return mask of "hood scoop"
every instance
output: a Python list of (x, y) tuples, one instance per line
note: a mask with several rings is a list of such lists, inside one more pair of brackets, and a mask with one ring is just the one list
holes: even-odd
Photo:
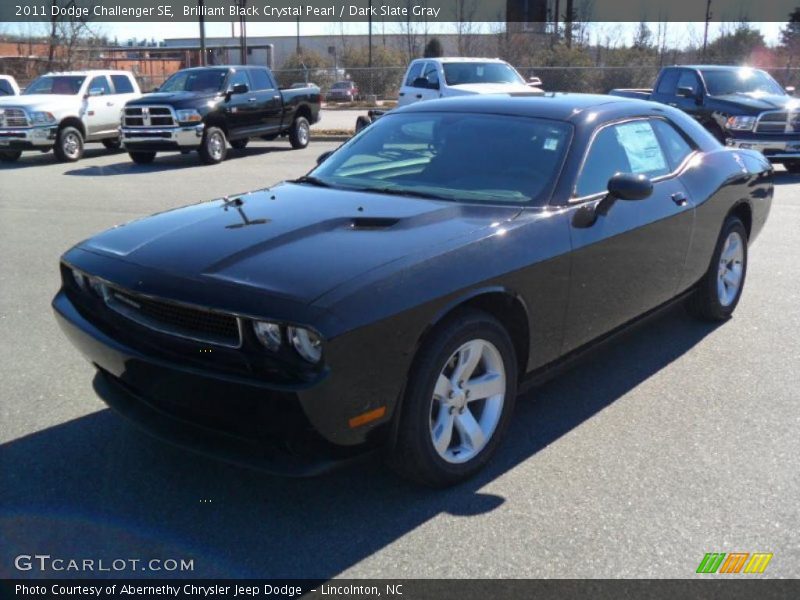
[(349, 229), (356, 230), (378, 230), (387, 229), (398, 223), (400, 219), (387, 217), (355, 217), (349, 221)]

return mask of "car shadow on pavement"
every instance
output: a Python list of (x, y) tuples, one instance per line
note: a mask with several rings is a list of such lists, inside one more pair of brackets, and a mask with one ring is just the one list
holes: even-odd
[[(147, 164), (137, 164), (128, 159), (124, 162), (107, 165), (95, 165), (67, 171), (63, 174), (73, 176), (111, 176), (145, 174), (163, 171), (171, 171), (176, 169), (200, 167), (214, 168), (202, 163), (195, 151), (187, 154), (175, 153), (158, 155), (153, 163)], [(267, 147), (262, 146), (237, 150), (229, 150), (226, 161), (234, 160), (277, 152), (291, 151), (293, 148), (281, 146)]]
[(793, 174), (786, 171), (778, 171), (776, 170), (774, 174), (774, 180), (773, 178), (774, 185), (778, 186), (783, 185), (792, 185), (800, 183), (800, 174)]
[[(608, 344), (563, 375), (520, 397), (507, 439), (488, 468), (472, 480), (448, 490), (420, 489), (398, 478), (375, 460), (312, 479), (283, 479), (210, 460), (151, 439), (107, 409), (25, 436), (0, 446), (0, 534), (0, 577), (43, 575), (14, 571), (14, 555), (36, 552), (66, 558), (193, 558), (194, 573), (146, 573), (123, 571), (117, 575), (151, 576), (332, 578), (398, 540), (442, 513), (468, 518), (498, 509), (506, 499), (482, 489), (555, 442), (683, 355), (714, 330), (716, 326), (695, 322), (678, 307)], [(88, 574), (63, 572), (59, 576), (92, 576)], [(87, 382), (87, 404), (94, 402)]]
[[(67, 165), (70, 163), (59, 163), (52, 150), (45, 153), (30, 151), (23, 153), (19, 159), (13, 162), (0, 162), (0, 170), (9, 169), (17, 169), (50, 165), (55, 165), (62, 164)], [(121, 154), (122, 150), (109, 150), (99, 146), (96, 148), (86, 148), (83, 157), (81, 161), (89, 160), (93, 158), (116, 155)]]

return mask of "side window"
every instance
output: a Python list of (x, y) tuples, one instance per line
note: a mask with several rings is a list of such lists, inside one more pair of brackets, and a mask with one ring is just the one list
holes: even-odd
[(435, 62), (428, 62), (425, 66), (422, 75), (428, 82), (428, 87), (434, 89), (439, 87), (439, 83), (438, 64)]
[(691, 89), (694, 94), (698, 94), (701, 90), (699, 78), (696, 73), (692, 71), (685, 70), (681, 72), (678, 82), (677, 88), (685, 87)]
[(665, 71), (659, 82), (659, 84), (655, 93), (676, 96), (678, 77), (679, 79), (679, 71), (675, 69), (671, 69)]
[(419, 61), (412, 64), (409, 70), (405, 83), (406, 86), (413, 86), (414, 81), (421, 76), (424, 64), (426, 64), (422, 61)]
[(273, 85), (266, 69), (258, 68), (250, 69), (250, 77), (253, 83), (252, 89), (256, 91), (259, 90), (268, 90), (273, 89)]
[(617, 173), (644, 174), (651, 178), (668, 174), (670, 169), (652, 126), (648, 120), (637, 120), (603, 128), (594, 139), (576, 184), (575, 197), (583, 197), (604, 192), (607, 188), (608, 180)]
[(675, 169), (692, 153), (693, 149), (683, 136), (677, 131), (673, 125), (661, 119), (654, 119), (652, 124), (662, 142), (663, 147), (671, 166), (671, 170)]
[(91, 81), (87, 89), (89, 91), (97, 89), (100, 89), (104, 95), (111, 94), (111, 89), (106, 76), (95, 76)]
[(230, 78), (228, 84), (228, 88), (231, 88), (236, 85), (240, 84), (244, 84), (248, 86), (248, 89), (253, 89), (247, 73), (247, 70), (243, 69), (238, 69)]
[(125, 75), (111, 75), (111, 79), (114, 86), (115, 92), (117, 94), (125, 94), (134, 93), (134, 87), (129, 77)]

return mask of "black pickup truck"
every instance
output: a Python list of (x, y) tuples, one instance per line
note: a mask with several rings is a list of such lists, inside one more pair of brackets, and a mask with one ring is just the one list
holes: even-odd
[(228, 144), (237, 149), (243, 149), (251, 138), (273, 139), (286, 135), (294, 149), (308, 146), (310, 125), (320, 119), (320, 90), (315, 87), (280, 90), (269, 68), (256, 66), (215, 66), (183, 69), (175, 73), (156, 91), (126, 104), (121, 119), (120, 140), (134, 162), (144, 164), (152, 162), (157, 152), (178, 151), (185, 153), (196, 149), (205, 164), (216, 164), (225, 159)]
[(793, 173), (800, 173), (800, 100), (793, 96), (794, 88), (783, 88), (765, 71), (748, 67), (726, 66), (670, 66), (662, 69), (656, 81), (654, 89), (614, 89), (608, 94), (650, 100), (677, 107), (690, 114), (706, 127), (719, 141), (727, 146), (760, 150), (772, 163), (783, 163), (786, 169)]

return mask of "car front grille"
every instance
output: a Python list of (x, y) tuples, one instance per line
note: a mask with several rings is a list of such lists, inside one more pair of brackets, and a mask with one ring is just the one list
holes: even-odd
[(29, 122), (25, 110), (20, 108), (6, 108), (4, 109), (0, 109), (0, 127), (29, 127)]
[(242, 342), (239, 318), (232, 315), (184, 305), (145, 296), (107, 285), (104, 290), (105, 304), (112, 310), (126, 318), (148, 328), (162, 333), (200, 342), (235, 348), (240, 347)]
[(758, 119), (755, 130), (756, 133), (776, 134), (795, 133), (800, 133), (800, 112), (774, 111), (761, 113)]
[(136, 106), (125, 108), (123, 122), (123, 126), (128, 127), (172, 127), (176, 124), (172, 109), (170, 106)]

